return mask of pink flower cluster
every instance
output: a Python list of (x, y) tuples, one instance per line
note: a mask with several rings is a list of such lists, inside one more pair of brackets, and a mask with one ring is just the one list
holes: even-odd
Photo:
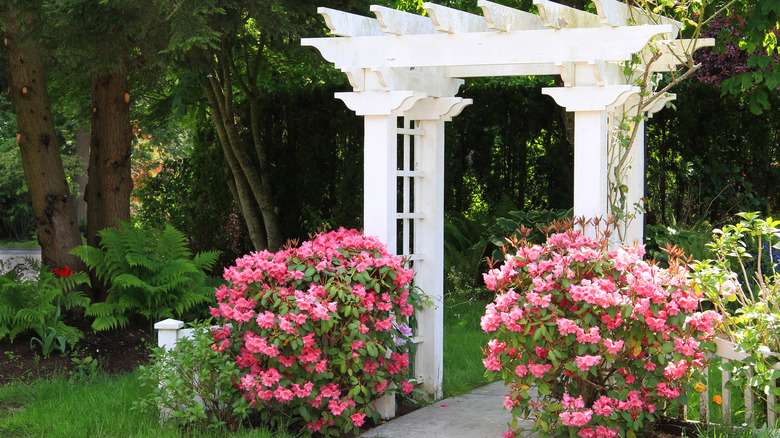
[[(537, 427), (536, 432), (548, 436), (569, 435), (567, 428), (574, 428), (580, 437), (613, 437), (651, 420), (658, 400), (674, 401), (678, 398), (692, 373), (704, 367), (703, 344), (711, 340), (720, 318), (716, 311), (697, 312), (701, 297), (687, 283), (687, 267), (673, 260), (668, 270), (643, 261), (644, 249), (640, 246), (625, 246), (612, 251), (605, 250), (601, 243), (570, 231), (551, 235), (545, 245), (517, 246), (515, 255), (508, 255), (502, 265), (484, 274), (485, 285), (498, 293), (481, 318), (481, 329), (496, 336), (486, 347), (484, 363), (489, 372), (500, 373), (511, 380), (516, 395), (519, 387), (535, 387), (552, 395), (540, 403), (550, 405), (555, 398), (561, 401), (561, 408), (542, 409), (528, 398), (512, 396), (505, 400), (505, 406), (524, 415), (534, 415), (548, 426), (549, 433)], [(617, 412), (628, 412), (629, 421)], [(592, 398), (583, 400), (585, 393)]]
[(407, 320), (420, 305), (407, 288), (414, 272), (403, 267), (401, 259), (390, 255), (377, 239), (364, 236), (355, 230), (341, 230), (319, 235), (295, 248), (288, 248), (275, 253), (264, 251), (251, 253), (237, 260), (236, 265), (225, 270), (224, 278), (230, 283), (217, 289), (218, 306), (211, 309), (212, 315), (225, 321), (223, 328), (214, 332), (214, 350), (234, 356), (242, 376), (236, 384), (249, 407), (266, 410), (279, 409), (287, 418), (291, 412), (301, 416), (300, 423), (315, 431), (335, 427), (347, 432), (363, 425), (367, 417), (377, 418), (371, 402), (386, 391), (391, 383), (405, 393), (411, 392), (414, 386), (405, 379), (410, 366), (406, 343), (411, 335)]

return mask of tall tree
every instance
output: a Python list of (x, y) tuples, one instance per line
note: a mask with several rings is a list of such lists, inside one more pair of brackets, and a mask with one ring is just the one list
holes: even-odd
[(75, 270), (83, 270), (84, 266), (78, 257), (68, 254), (74, 247), (81, 244), (81, 237), (75, 217), (73, 200), (67, 184), (55, 132), (45, 75), (47, 55), (38, 38), (42, 23), (32, 13), (31, 5), (19, 0), (8, 0), (2, 4), (2, 21), (10, 82), (7, 92), (16, 110), (18, 131), (17, 139), (21, 152), (25, 176), (33, 207), (42, 255), (42, 263), (53, 268), (60, 268), (66, 265)]
[(272, 161), (260, 128), (259, 100), (272, 80), (273, 63), (269, 61), (275, 50), (285, 50), (294, 44), (316, 9), (314, 3), (299, 1), (264, 0), (260, 1), (207, 2), (207, 6), (197, 2), (173, 5), (170, 15), (174, 34), (170, 48), (188, 68), (201, 78), (203, 92), (207, 99), (210, 114), (217, 132), (227, 167), (229, 187), (243, 214), (253, 244), (256, 249), (279, 249), (283, 243), (270, 173)]
[[(110, 2), (101, 0), (47, 0), (44, 4), (46, 13), (56, 25), (55, 29), (59, 37), (57, 49), (73, 74), (91, 77), (91, 124), (88, 175), (84, 196), (87, 206), (87, 244), (96, 247), (100, 244), (99, 231), (130, 220), (130, 197), (133, 186), (131, 174), (131, 155), (133, 135), (130, 119), (131, 95), (130, 75), (144, 76), (144, 81), (151, 82), (160, 75), (150, 72), (159, 68), (156, 44), (160, 34), (168, 34), (163, 22), (155, 18), (159, 16), (154, 0), (114, 0)], [(92, 285), (98, 300), (105, 298), (107, 287), (93, 274)]]

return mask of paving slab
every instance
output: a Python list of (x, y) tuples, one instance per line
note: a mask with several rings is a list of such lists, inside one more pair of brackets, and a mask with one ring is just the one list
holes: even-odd
[[(465, 395), (441, 400), (403, 416), (391, 420), (362, 434), (361, 438), (499, 438), (508, 430), (508, 423), (512, 420), (511, 413), (503, 409), (503, 397), (506, 392), (503, 380), (474, 390)], [(520, 425), (529, 432), (533, 425), (532, 421), (525, 421)]]

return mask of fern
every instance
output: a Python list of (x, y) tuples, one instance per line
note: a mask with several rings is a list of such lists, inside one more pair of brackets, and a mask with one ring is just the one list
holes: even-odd
[(8, 336), (12, 343), (17, 336), (32, 330), (41, 333), (55, 331), (58, 337), (63, 337), (69, 345), (74, 345), (82, 335), (78, 329), (67, 325), (60, 319), (61, 311), (88, 306), (89, 300), (81, 291), (75, 290), (79, 285), (88, 283), (88, 276), (82, 272), (73, 274), (68, 277), (59, 278), (45, 267), (40, 270), (37, 279), (25, 279), (20, 277), (16, 271), (12, 270), (0, 275), (0, 339)]
[(103, 330), (126, 326), (130, 322), (129, 314), (138, 314), (151, 322), (170, 317), (180, 317), (194, 307), (213, 299), (213, 288), (207, 285), (207, 277), (204, 271), (211, 268), (219, 255), (218, 251), (200, 253), (193, 256), (187, 245), (183, 234), (170, 225), (166, 225), (162, 230), (143, 229), (123, 222), (117, 229), (109, 228), (100, 232), (101, 241), (100, 248), (84, 246), (76, 248), (73, 252), (109, 286), (107, 298), (104, 303), (96, 303), (88, 308), (86, 314), (95, 317), (93, 328)]

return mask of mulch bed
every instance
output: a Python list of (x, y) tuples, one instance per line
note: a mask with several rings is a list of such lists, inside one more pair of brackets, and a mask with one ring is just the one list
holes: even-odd
[(77, 361), (90, 357), (98, 361), (100, 369), (111, 374), (131, 372), (139, 366), (148, 362), (152, 340), (149, 326), (143, 322), (117, 331), (100, 333), (94, 331), (86, 324), (81, 328), (86, 336), (72, 349), (68, 349), (65, 355), (55, 352), (48, 357), (43, 357), (40, 348), (36, 343), (31, 350), (30, 343), (31, 335), (18, 336), (12, 344), (7, 337), (0, 341), (0, 386), (18, 380), (26, 381), (60, 375), (65, 377), (75, 367)]

